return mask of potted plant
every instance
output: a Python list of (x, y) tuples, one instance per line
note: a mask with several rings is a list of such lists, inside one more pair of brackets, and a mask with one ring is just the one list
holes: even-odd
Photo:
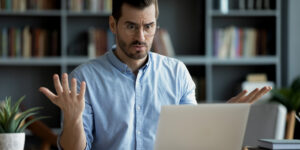
[(24, 100), (25, 96), (22, 96), (13, 106), (11, 99), (11, 97), (6, 97), (1, 106), (0, 104), (0, 149), (3, 150), (24, 150), (25, 136), (24, 130), (27, 129), (25, 128), (34, 122), (41, 119), (46, 117), (38, 117), (34, 119), (27, 122), (24, 121), (29, 117), (37, 114), (37, 110), (42, 109), (39, 107), (35, 107), (22, 112), (19, 111), (19, 107), (22, 101)]
[(284, 105), (287, 109), (289, 113), (288, 112), (287, 118), (287, 122), (286, 139), (293, 139), (294, 130), (295, 126), (295, 119), (296, 111), (299, 111), (300, 105), (300, 76), (299, 76), (292, 82), (291, 86), (284, 88), (276, 89), (272, 90), (272, 99), (270, 100), (278, 102)]

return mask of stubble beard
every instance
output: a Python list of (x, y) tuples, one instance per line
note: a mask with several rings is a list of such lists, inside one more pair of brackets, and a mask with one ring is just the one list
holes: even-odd
[[(128, 45), (118, 36), (116, 36), (118, 44), (120, 48), (126, 56), (132, 59), (138, 60), (147, 57), (147, 56), (149, 49), (148, 45), (145, 43), (143, 43), (136, 41), (133, 42)], [(144, 45), (146, 47), (146, 51), (145, 52), (141, 52), (131, 53), (129, 52), (129, 48), (133, 45), (137, 45), (139, 44)]]

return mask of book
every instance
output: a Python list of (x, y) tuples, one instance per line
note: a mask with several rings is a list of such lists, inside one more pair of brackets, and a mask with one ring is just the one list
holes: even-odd
[(3, 28), (2, 31), (2, 39), (1, 40), (3, 41), (0, 41), (2, 44), (1, 46), (2, 50), (2, 57), (4, 58), (8, 56), (8, 45), (9, 47), (8, 42), (8, 29), (7, 28)]
[(9, 37), (9, 48), (8, 52), (10, 57), (15, 57), (16, 55), (16, 29), (14, 28), (10, 28), (8, 33)]
[(167, 56), (174, 57), (176, 55), (175, 52), (172, 42), (171, 38), (167, 30), (163, 29), (158, 29), (156, 33), (153, 40), (153, 51), (156, 53)]
[(46, 53), (47, 50), (46, 49), (47, 45), (46, 47), (47, 43), (46, 44), (47, 39), (47, 31), (43, 29), (41, 30), (40, 31), (39, 35), (38, 39), (39, 37), (38, 43), (39, 41), (38, 46), (37, 57), (44, 57)]
[(42, 29), (38, 28), (37, 28), (33, 30), (33, 41), (32, 39), (33, 45), (32, 56), (37, 57), (39, 54), (40, 44), (39, 40), (40, 42), (40, 33)]
[(22, 39), (21, 34), (21, 30), (22, 29), (18, 28), (16, 30), (15, 37), (16, 35), (15, 42), (15, 56), (17, 57), (21, 57), (22, 53), (21, 55), (21, 47), (22, 49), (21, 44), (21, 37)]
[(213, 55), (218, 58), (237, 58), (246, 57), (250, 58), (251, 57), (262, 56), (270, 54), (268, 43), (270, 43), (270, 38), (267, 36), (270, 36), (266, 29), (252, 28), (241, 28), (233, 26), (228, 26), (230, 27), (222, 28), (218, 28), (214, 29), (213, 40)]
[(0, 0), (0, 10), (14, 11), (17, 12), (23, 12), (27, 10), (43, 10), (54, 9), (59, 5), (60, 1), (56, 0)]
[(31, 57), (32, 43), (32, 39), (31, 39), (32, 37), (30, 32), (30, 28), (27, 26), (23, 29), (23, 33), (22, 35), (23, 37), (22, 44), (23, 42), (22, 47), (23, 52), (22, 50), (22, 53), (24, 54), (22, 54), (24, 58), (28, 58)]
[(293, 140), (284, 140), (268, 139), (262, 139), (258, 140), (258, 143), (259, 147), (268, 148), (268, 149), (272, 149), (276, 150), (276, 149), (286, 150), (290, 149), (289, 150), (295, 149), (299, 150), (300, 148), (300, 140), (295, 139)]
[(77, 12), (89, 11), (94, 13), (97, 12), (111, 13), (112, 9), (112, 0), (69, 0), (67, 6), (68, 4), (68, 9), (72, 11)]
[(88, 36), (88, 41), (87, 45), (88, 53), (88, 57), (91, 59), (95, 58), (102, 55), (106, 53), (108, 48), (112, 48), (110, 47), (115, 43), (114, 40), (113, 34), (108, 31), (104, 29), (91, 27), (90, 28), (87, 32)]
[(254, 9), (254, 0), (247, 0), (247, 9), (251, 10)]
[(267, 80), (267, 75), (264, 73), (256, 73), (254, 74), (248, 74), (247, 77), (247, 81), (250, 82), (266, 82)]
[(256, 0), (256, 3), (255, 8), (258, 9), (262, 9), (263, 1), (264, 0)]
[(9, 11), (12, 10), (12, 1), (11, 0), (7, 0), (5, 1), (6, 7), (5, 5), (7, 11), (8, 9)]
[(246, 147), (242, 150), (269, 150), (269, 149), (258, 147)]
[(96, 51), (95, 44), (94, 33), (95, 35), (94, 30), (95, 30), (92, 26), (88, 31), (88, 56), (91, 60), (92, 59), (96, 57)]
[(94, 32), (96, 32), (96, 36), (95, 39), (96, 37), (95, 43), (96, 41), (96, 55), (97, 57), (102, 55), (106, 53), (107, 49), (107, 31), (103, 29), (98, 29)]
[(229, 9), (229, 0), (220, 0), (220, 11), (223, 13), (228, 13)]
[(160, 35), (160, 30), (162, 29), (159, 29), (155, 34), (153, 41), (153, 47), (152, 45), (153, 51), (154, 52), (164, 55), (167, 55), (166, 50), (164, 48), (163, 42)]
[(219, 47), (218, 54), (218, 58), (225, 59), (223, 58), (228, 58), (230, 53), (230, 47), (232, 38), (231, 34), (232, 36), (233, 32), (232, 34), (233, 30), (234, 27), (229, 27), (225, 29), (221, 40), (223, 41), (221, 43), (223, 44)]
[(245, 8), (245, 1), (247, 0), (239, 0), (239, 8), (240, 10), (244, 10)]
[(164, 42), (167, 54), (167, 56), (174, 57), (175, 55), (174, 49), (171, 38), (167, 30), (162, 30), (162, 39)]
[(59, 55), (58, 52), (58, 32), (59, 31), (55, 30), (53, 32), (52, 30), (51, 37), (51, 51), (50, 55), (53, 56), (58, 56)]
[(270, 9), (270, 0), (264, 0), (264, 9)]

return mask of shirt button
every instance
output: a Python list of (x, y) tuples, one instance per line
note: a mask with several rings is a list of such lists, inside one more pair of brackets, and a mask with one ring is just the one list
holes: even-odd
[(139, 106), (137, 106), (137, 110), (140, 110), (142, 108)]
[(137, 134), (140, 135), (142, 133), (139, 131), (137, 131)]

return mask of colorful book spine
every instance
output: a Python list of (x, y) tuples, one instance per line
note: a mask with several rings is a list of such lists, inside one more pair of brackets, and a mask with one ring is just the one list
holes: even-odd
[(267, 55), (270, 53), (268, 47), (268, 43), (270, 39), (268, 37), (267, 31), (266, 29), (244, 28), (240, 28), (232, 26), (225, 28), (218, 28), (213, 31), (213, 56), (219, 58), (231, 58), (250, 57), (254, 57), (262, 55)]

